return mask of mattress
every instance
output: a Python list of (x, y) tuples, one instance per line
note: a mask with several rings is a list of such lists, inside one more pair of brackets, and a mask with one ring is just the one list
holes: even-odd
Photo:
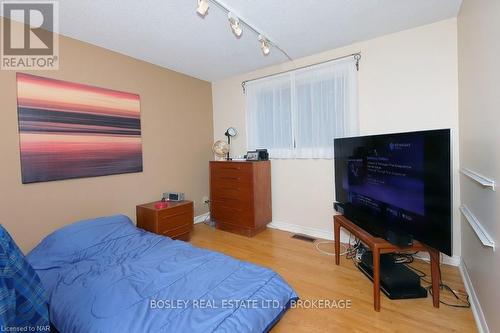
[(274, 325), (297, 297), (295, 291), (273, 270), (233, 258), (224, 254), (196, 247), (188, 243), (153, 234), (135, 227), (127, 216), (119, 215), (74, 223), (56, 231), (47, 237), (26, 257), (37, 273), (49, 296), (51, 322), (61, 333), (72, 332), (233, 332), (266, 332)]

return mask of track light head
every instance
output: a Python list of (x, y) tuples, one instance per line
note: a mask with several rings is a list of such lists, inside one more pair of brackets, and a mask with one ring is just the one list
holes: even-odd
[(258, 34), (258, 39), (261, 50), (264, 56), (268, 56), (270, 53), (272, 45), (292, 62), (293, 60), (290, 56), (277, 45), (273, 43), (269, 40), (256, 29), (245, 21), (240, 19), (228, 9), (225, 5), (220, 2), (222, 0), (197, 0), (197, 12), (200, 17), (204, 18), (208, 13), (209, 8), (210, 8), (209, 4), (213, 4), (215, 9), (216, 8), (222, 11), (228, 15), (228, 20), (232, 31), (234, 35), (238, 38), (242, 36), (243, 30), (243, 24), (247, 28), (252, 32)]
[(242, 34), (243, 31), (238, 17), (236, 17), (233, 13), (229, 12), (228, 14), (228, 18), (231, 29), (235, 36), (239, 38)]
[(259, 34), (258, 39), (260, 43), (260, 47), (263, 54), (263, 55), (267, 56), (270, 52), (270, 44), (269, 42), (264, 36)]
[(209, 7), (208, 0), (198, 0), (197, 11), (198, 14), (203, 17), (207, 15)]

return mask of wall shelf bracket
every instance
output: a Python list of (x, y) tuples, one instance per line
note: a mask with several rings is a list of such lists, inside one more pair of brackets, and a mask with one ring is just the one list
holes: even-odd
[(495, 191), (495, 181), (484, 176), (478, 173), (465, 168), (464, 168), (460, 170), (462, 174), (463, 174), (472, 179), (480, 184), (484, 187), (489, 188), (491, 188), (491, 190)]
[(463, 205), (459, 208), (461, 212), (473, 229), (478, 237), (481, 241), (484, 246), (493, 248), (495, 251), (495, 242), (491, 236), (487, 232), (476, 217), (472, 213), (467, 206)]

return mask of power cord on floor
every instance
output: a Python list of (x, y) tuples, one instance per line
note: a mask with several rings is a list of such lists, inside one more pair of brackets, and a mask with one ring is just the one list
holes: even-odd
[[(329, 252), (324, 250), (320, 248), (320, 245), (325, 244), (335, 244), (334, 242), (330, 241), (319, 241), (314, 243), (315, 245), (315, 249), (319, 252), (325, 255), (331, 256), (335, 256), (335, 252)], [(346, 257), (350, 255), (352, 250), (350, 249), (352, 248), (351, 241), (351, 237), (352, 235), (350, 233), (349, 238), (348, 244), (347, 246), (341, 242), (340, 245), (344, 251), (340, 253), (340, 257), (346, 255)]]
[[(445, 289), (449, 291), (460, 303), (458, 304), (453, 304), (445, 302), (440, 299), (440, 303), (445, 305), (447, 306), (459, 308), (470, 308), (471, 306), (469, 299), (469, 295), (466, 293), (460, 292), (455, 290), (451, 288), (447, 285), (442, 283), (440, 283), (440, 288), (441, 290)], [(432, 297), (432, 287), (430, 286), (429, 285), (428, 290)], [(465, 299), (460, 299), (459, 294), (465, 295)]]
[[(441, 290), (448, 290), (459, 303), (450, 303), (443, 301), (440, 298), (440, 303), (447, 306), (458, 308), (470, 308), (471, 305), (469, 299), (469, 295), (465, 292), (455, 290), (450, 287), (442, 281), (442, 277), (440, 264), (439, 262), (438, 268), (440, 277), (439, 286)], [(426, 279), (428, 277), (426, 273), (410, 265), (410, 264), (414, 262), (414, 257), (418, 252), (413, 253), (398, 253), (394, 254), (394, 262), (397, 264), (403, 264), (416, 273), (423, 282), (427, 284), (426, 288), (432, 297), (432, 282)], [(360, 241), (356, 239), (355, 241), (355, 245), (350, 247), (346, 256), (348, 259), (352, 259), (355, 266), (359, 266), (355, 258), (357, 250), (361, 245)], [(464, 298), (459, 297), (463, 296)]]
[[(334, 244), (334, 242), (328, 241), (321, 241), (313, 243), (315, 244), (315, 246), (316, 250), (325, 255), (331, 256), (335, 256), (335, 253), (333, 252), (329, 252), (321, 249), (320, 246), (320, 245), (325, 244)], [(340, 253), (340, 256), (347, 254), (348, 250), (347, 251), (347, 246), (341, 243), (340, 245), (344, 250), (344, 251)]]
[[(440, 279), (439, 284), (439, 288), (442, 290), (448, 290), (454, 297), (459, 303), (455, 304), (450, 303), (443, 301), (440, 298), (440, 303), (447, 306), (458, 308), (470, 308), (471, 306), (469, 299), (469, 295), (467, 293), (455, 290), (450, 287), (442, 281), (442, 277), (440, 263), (439, 261), (438, 267)], [(416, 272), (422, 281), (429, 285), (426, 288), (432, 297), (432, 282), (425, 279), (428, 275), (426, 273), (408, 264), (413, 262), (413, 257), (416, 253), (413, 254), (411, 254), (412, 260), (407, 262), (403, 262), (407, 267)], [(459, 294), (466, 298), (460, 298)], [(407, 253), (403, 255), (408, 255)]]

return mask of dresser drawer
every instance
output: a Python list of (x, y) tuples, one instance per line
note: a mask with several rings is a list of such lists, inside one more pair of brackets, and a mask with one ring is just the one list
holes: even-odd
[(237, 225), (249, 227), (253, 227), (253, 217), (251, 209), (241, 209), (233, 207), (228, 207), (216, 205), (212, 207), (211, 212), (211, 216), (215, 221), (220, 222)]
[(221, 165), (215, 164), (211, 171), (211, 178), (213, 183), (223, 182), (227, 184), (239, 184), (241, 183), (246, 184), (250, 184), (252, 181), (252, 170), (251, 166), (243, 163), (228, 163), (229, 165), (225, 163)]
[(235, 197), (233, 198), (216, 196), (212, 199), (211, 205), (214, 207), (223, 208), (231, 208), (236, 209), (242, 211), (253, 208), (252, 207), (252, 203), (250, 199), (248, 198), (241, 198)]
[(240, 200), (245, 201), (249, 201), (252, 196), (252, 189), (248, 187), (242, 187), (236, 186), (232, 187), (228, 186), (222, 186), (218, 185), (213, 187), (211, 193), (212, 200), (229, 199)]
[(212, 165), (212, 170), (221, 170), (231, 172), (241, 172), (250, 171), (251, 173), (252, 167), (251, 163), (239, 162), (224, 161), (222, 162), (214, 162)]
[(221, 173), (213, 172), (211, 175), (211, 180), (214, 182), (224, 182), (230, 184), (251, 184), (252, 182), (252, 176), (251, 172), (246, 174), (240, 174), (236, 175), (236, 174)]
[(213, 178), (212, 176), (212, 179), (211, 188), (216, 190), (220, 188), (231, 188), (246, 189), (250, 189), (253, 187), (252, 186), (251, 182), (248, 182), (241, 179), (236, 180), (238, 179), (218, 178)]

